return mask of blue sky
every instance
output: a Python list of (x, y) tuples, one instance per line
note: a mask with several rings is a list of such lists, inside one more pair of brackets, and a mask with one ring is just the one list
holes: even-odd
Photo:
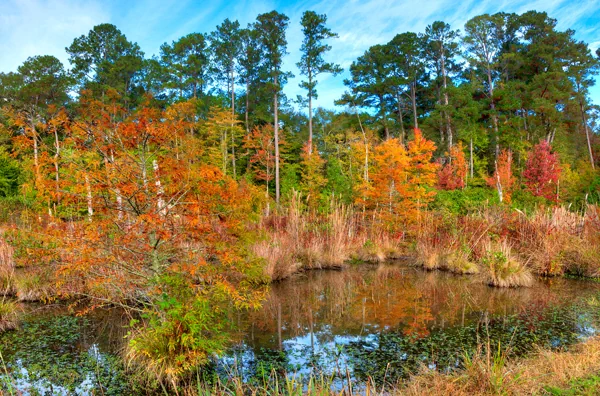
[[(329, 60), (341, 64), (345, 69), (371, 45), (389, 41), (395, 34), (407, 31), (422, 32), (427, 25), (437, 20), (448, 22), (455, 29), (462, 29), (467, 20), (476, 15), (501, 11), (521, 13), (530, 10), (545, 11), (558, 20), (560, 30), (571, 28), (576, 30), (576, 37), (587, 42), (593, 50), (600, 47), (600, 0), (461, 0), (318, 0), (300, 1), (268, 0), (260, 1), (240, 0), (233, 2), (218, 0), (61, 0), (0, 0), (0, 72), (14, 71), (29, 55), (54, 54), (66, 64), (68, 58), (64, 50), (75, 37), (87, 33), (94, 25), (106, 22), (114, 24), (132, 41), (137, 42), (148, 57), (157, 53), (162, 42), (170, 42), (190, 32), (210, 32), (227, 17), (239, 20), (243, 27), (255, 19), (258, 14), (275, 9), (289, 16), (288, 43), (289, 55), (285, 58), (284, 68), (296, 74), (296, 78), (290, 80), (285, 89), (286, 94), (293, 98), (305, 92), (297, 87), (300, 80), (295, 65), (299, 58), (299, 50), (302, 38), (299, 22), (302, 12), (308, 9), (327, 14), (329, 26), (341, 37), (331, 42), (333, 49), (328, 56)], [(343, 79), (348, 76), (346, 72), (338, 77), (320, 76), (318, 105), (331, 108), (344, 91)], [(600, 104), (600, 86), (595, 86), (591, 93), (594, 103)]]

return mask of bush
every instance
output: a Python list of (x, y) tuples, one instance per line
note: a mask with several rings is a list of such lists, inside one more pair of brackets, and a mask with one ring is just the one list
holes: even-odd
[(496, 192), (489, 188), (483, 187), (468, 187), (463, 190), (439, 190), (435, 199), (430, 205), (431, 209), (444, 210), (454, 214), (459, 214), (463, 215), (490, 204), (498, 204), (498, 198)]

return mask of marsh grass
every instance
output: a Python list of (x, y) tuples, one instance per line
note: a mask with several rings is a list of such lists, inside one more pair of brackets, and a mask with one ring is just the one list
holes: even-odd
[(20, 322), (19, 317), (19, 313), (20, 309), (16, 302), (4, 298), (0, 300), (0, 332), (8, 330), (12, 330), (18, 327)]
[(12, 247), (8, 244), (2, 236), (2, 233), (0, 233), (0, 296), (10, 295), (14, 294), (14, 280), (15, 266), (13, 258), (13, 251)]
[(571, 386), (582, 378), (587, 378), (600, 372), (600, 338), (596, 337), (575, 346), (568, 351), (553, 351), (539, 348), (531, 357), (521, 359), (509, 360), (499, 352), (478, 354), (473, 357), (465, 359), (465, 370), (446, 374), (426, 369), (411, 378), (409, 382), (403, 386), (398, 387), (395, 394), (416, 395), (507, 395), (543, 394), (552, 389), (567, 388)]
[(393, 237), (390, 232), (377, 227), (377, 217), (367, 219), (356, 213), (348, 206), (332, 199), (326, 211), (321, 213), (305, 208), (300, 193), (294, 193), (287, 206), (278, 213), (265, 218), (260, 222), (259, 233), (263, 236), (251, 245), (250, 249), (254, 255), (265, 261), (265, 276), (274, 281), (284, 279), (300, 271), (316, 269), (342, 269), (349, 261), (378, 262), (402, 256), (402, 237)]
[(485, 273), (486, 281), (489, 285), (497, 287), (527, 287), (532, 286), (534, 279), (529, 269), (519, 259), (514, 253), (508, 242), (504, 241), (496, 244), (490, 244), (486, 255), (482, 261), (486, 270)]

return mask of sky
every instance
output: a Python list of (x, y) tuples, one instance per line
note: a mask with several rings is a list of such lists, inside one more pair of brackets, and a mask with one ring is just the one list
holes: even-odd
[[(544, 11), (557, 20), (559, 30), (574, 29), (576, 38), (587, 42), (593, 51), (600, 46), (600, 0), (332, 0), (238, 0), (234, 2), (220, 0), (0, 0), (0, 72), (16, 71), (17, 67), (31, 55), (54, 55), (68, 66), (68, 56), (65, 51), (75, 37), (86, 34), (94, 26), (101, 23), (113, 23), (132, 41), (137, 42), (148, 58), (158, 53), (160, 45), (192, 32), (209, 33), (226, 18), (237, 19), (243, 27), (254, 21), (257, 15), (274, 9), (287, 15), (291, 19), (287, 34), (289, 51), (282, 68), (296, 75), (283, 90), (291, 99), (306, 92), (297, 86), (302, 79), (295, 65), (299, 60), (302, 37), (300, 19), (305, 9), (328, 15), (328, 25), (340, 37), (329, 42), (333, 47), (326, 60), (340, 64), (346, 71), (339, 76), (319, 75), (317, 106), (331, 108), (345, 90), (343, 80), (348, 77), (348, 68), (353, 61), (372, 45), (386, 43), (397, 34), (408, 31), (423, 32), (426, 26), (438, 20), (449, 23), (453, 28), (462, 30), (465, 22), (472, 17), (483, 13), (510, 12), (522, 13), (531, 10)], [(600, 78), (591, 91), (592, 102), (600, 105)]]

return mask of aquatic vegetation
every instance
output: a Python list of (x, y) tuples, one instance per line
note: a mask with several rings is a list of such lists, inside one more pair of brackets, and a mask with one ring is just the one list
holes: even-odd
[(24, 392), (34, 394), (42, 394), (51, 388), (56, 392), (67, 394), (97, 392), (108, 395), (136, 394), (135, 385), (131, 383), (125, 373), (121, 358), (117, 354), (104, 353), (97, 344), (86, 341), (86, 331), (92, 324), (86, 319), (60, 315), (49, 318), (25, 318), (19, 331), (11, 331), (0, 334), (0, 342), (2, 346), (2, 356), (6, 371), (0, 373), (0, 393), (13, 389), (17, 393)]

